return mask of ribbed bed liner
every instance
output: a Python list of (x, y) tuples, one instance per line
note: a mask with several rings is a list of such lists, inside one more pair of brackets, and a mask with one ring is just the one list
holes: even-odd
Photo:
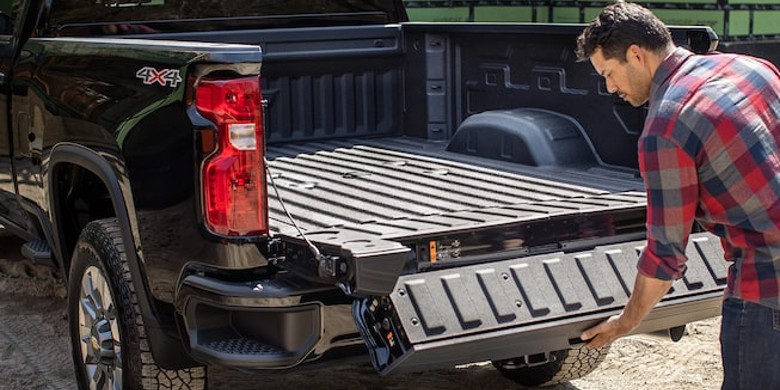
[[(269, 170), (289, 211), (306, 232), (331, 231), (334, 235), (369, 236), (374, 239), (397, 240), (427, 234), (542, 218), (564, 214), (642, 207), (646, 201), (641, 181), (630, 172), (597, 167), (587, 169), (545, 168), (525, 166), (447, 152), (443, 143), (407, 138), (382, 138), (384, 139), (331, 141), (298, 145), (268, 147)], [(273, 189), (269, 183), (269, 216), (273, 232), (296, 235)]]

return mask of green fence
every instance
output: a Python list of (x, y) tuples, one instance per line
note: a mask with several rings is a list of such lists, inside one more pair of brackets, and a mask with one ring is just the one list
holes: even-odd
[[(574, 0), (508, 1), (465, 1), (440, 0), (436, 1), (404, 1), (411, 21), (460, 22), (525, 22), (586, 23), (593, 19), (607, 2), (589, 2)], [(709, 26), (724, 40), (758, 38), (780, 38), (780, 0), (650, 0), (639, 2), (651, 10), (668, 25), (702, 25)]]

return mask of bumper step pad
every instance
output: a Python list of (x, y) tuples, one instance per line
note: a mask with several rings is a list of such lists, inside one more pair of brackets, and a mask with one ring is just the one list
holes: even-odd
[(206, 348), (219, 353), (242, 355), (256, 355), (265, 356), (277, 354), (281, 355), (284, 351), (282, 349), (267, 345), (257, 341), (246, 338), (242, 338), (235, 338), (212, 341), (205, 345)]

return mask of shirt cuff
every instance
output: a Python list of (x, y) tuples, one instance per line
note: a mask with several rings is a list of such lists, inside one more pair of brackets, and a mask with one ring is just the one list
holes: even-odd
[(637, 269), (639, 273), (647, 277), (666, 281), (675, 280), (682, 278), (687, 268), (685, 264), (685, 258), (681, 261), (674, 257), (670, 258), (660, 257), (651, 251), (646, 247), (641, 254), (637, 265)]

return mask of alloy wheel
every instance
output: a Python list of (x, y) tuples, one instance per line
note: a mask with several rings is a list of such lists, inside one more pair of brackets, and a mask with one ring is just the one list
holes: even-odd
[(91, 266), (86, 269), (82, 277), (79, 298), (79, 328), (81, 356), (91, 390), (106, 389), (117, 390), (122, 388), (122, 353), (116, 306), (114, 303), (110, 288), (102, 272), (98, 267)]

